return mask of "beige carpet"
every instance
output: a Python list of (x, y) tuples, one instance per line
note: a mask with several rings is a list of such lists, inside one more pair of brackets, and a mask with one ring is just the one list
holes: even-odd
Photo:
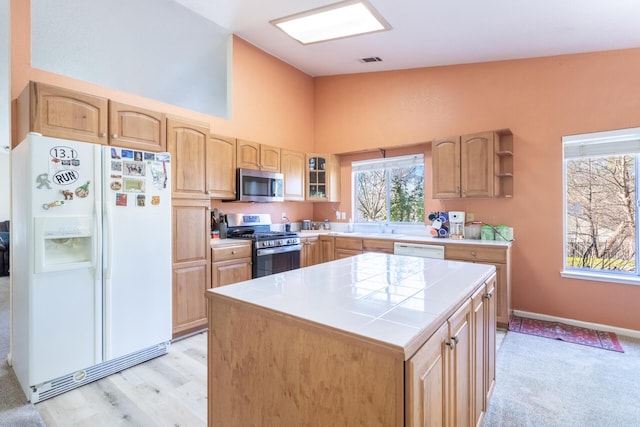
[(497, 380), (494, 394), (486, 415), (484, 427), (640, 427), (640, 340), (618, 336), (625, 352), (621, 353), (524, 334), (508, 332), (500, 345), (497, 356)]
[(7, 357), (9, 350), (9, 277), (0, 277), (0, 426), (5, 427), (21, 427), (44, 426), (42, 419), (33, 405), (28, 402), (21, 389), (13, 371), (7, 362)]

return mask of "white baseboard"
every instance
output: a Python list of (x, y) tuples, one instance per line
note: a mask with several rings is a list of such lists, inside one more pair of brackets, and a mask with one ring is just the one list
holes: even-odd
[(530, 318), (540, 320), (564, 323), (570, 325), (586, 328), (616, 333), (616, 334), (633, 338), (640, 339), (640, 331), (616, 327), (600, 324), (580, 321), (576, 320), (535, 313), (516, 310), (513, 312), (516, 316)]

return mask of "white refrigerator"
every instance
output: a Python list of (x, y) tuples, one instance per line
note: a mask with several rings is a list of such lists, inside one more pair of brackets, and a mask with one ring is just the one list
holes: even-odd
[(166, 353), (171, 340), (171, 155), (52, 138), (32, 133), (12, 151), (12, 334), (11, 363), (27, 398), (34, 403)]

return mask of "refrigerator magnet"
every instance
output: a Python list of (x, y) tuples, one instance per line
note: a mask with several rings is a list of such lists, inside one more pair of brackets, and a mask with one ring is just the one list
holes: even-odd
[(154, 195), (151, 199), (151, 204), (155, 206), (160, 204), (160, 196)]
[(155, 161), (155, 154), (151, 152), (144, 152), (144, 160), (147, 161)]
[(124, 171), (125, 175), (136, 176), (145, 176), (145, 164), (140, 162), (124, 161), (123, 163)]
[(123, 191), (128, 192), (141, 193), (145, 193), (145, 181), (141, 179), (129, 178), (123, 178)]
[(117, 148), (111, 148), (111, 158), (114, 159), (119, 159), (121, 158)]
[(86, 183), (76, 189), (75, 192), (76, 196), (83, 198), (87, 197), (89, 194), (89, 187), (90, 181), (87, 181)]
[(134, 151), (130, 150), (123, 149), (121, 152), (121, 157), (124, 159), (133, 159), (133, 152)]
[(111, 171), (118, 172), (122, 172), (122, 162), (120, 161), (112, 161), (111, 164)]
[(136, 196), (136, 205), (140, 207), (144, 207), (146, 202), (146, 197), (144, 194), (140, 194)]
[(51, 189), (51, 183), (48, 177), (48, 173), (42, 173), (36, 176), (36, 189), (42, 189), (43, 187), (47, 189)]
[(134, 154), (134, 160), (139, 162), (143, 160), (143, 156), (141, 151), (135, 151)]
[(116, 193), (116, 202), (115, 200), (116, 206), (127, 206), (127, 194), (123, 193)]
[(118, 181), (113, 181), (112, 183), (111, 181), (110, 187), (112, 190), (117, 191), (121, 190), (122, 186), (122, 184)]
[(170, 160), (170, 154), (168, 153), (156, 153), (156, 161), (161, 162), (169, 162)]
[(73, 192), (68, 190), (60, 190), (60, 191), (63, 195), (64, 200), (73, 200)]

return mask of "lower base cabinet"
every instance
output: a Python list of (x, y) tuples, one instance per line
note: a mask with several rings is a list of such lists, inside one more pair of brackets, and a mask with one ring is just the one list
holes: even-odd
[[(316, 427), (361, 425), (387, 427), (449, 426), (472, 427), (481, 425), (495, 377), (495, 308), (491, 293), (495, 288), (495, 274), (477, 288), (472, 297), (465, 297), (445, 322), (407, 359), (402, 351), (306, 322), (298, 322), (290, 316), (209, 294), (209, 328), (208, 355), (209, 397), (208, 401), (209, 427), (256, 425), (303, 425)], [(245, 361), (246, 371), (236, 373), (232, 358)], [(255, 404), (246, 404), (247, 400), (256, 399)]]
[(492, 297), (495, 287), (495, 276), (493, 276), (442, 325), (406, 363), (406, 374), (407, 394), (405, 398), (407, 421), (404, 425), (413, 427), (436, 426), (481, 426), (495, 381), (495, 303)]
[(321, 256), (322, 256), (321, 244), (318, 236), (311, 236), (307, 237), (301, 237), (301, 244), (300, 267), (306, 267), (314, 265), (322, 262)]
[(217, 287), (252, 279), (252, 262), (251, 253), (252, 249), (250, 240), (245, 242), (236, 242), (223, 244), (212, 247), (211, 256), (212, 261), (211, 266), (211, 271), (212, 277), (211, 279), (212, 287)]

